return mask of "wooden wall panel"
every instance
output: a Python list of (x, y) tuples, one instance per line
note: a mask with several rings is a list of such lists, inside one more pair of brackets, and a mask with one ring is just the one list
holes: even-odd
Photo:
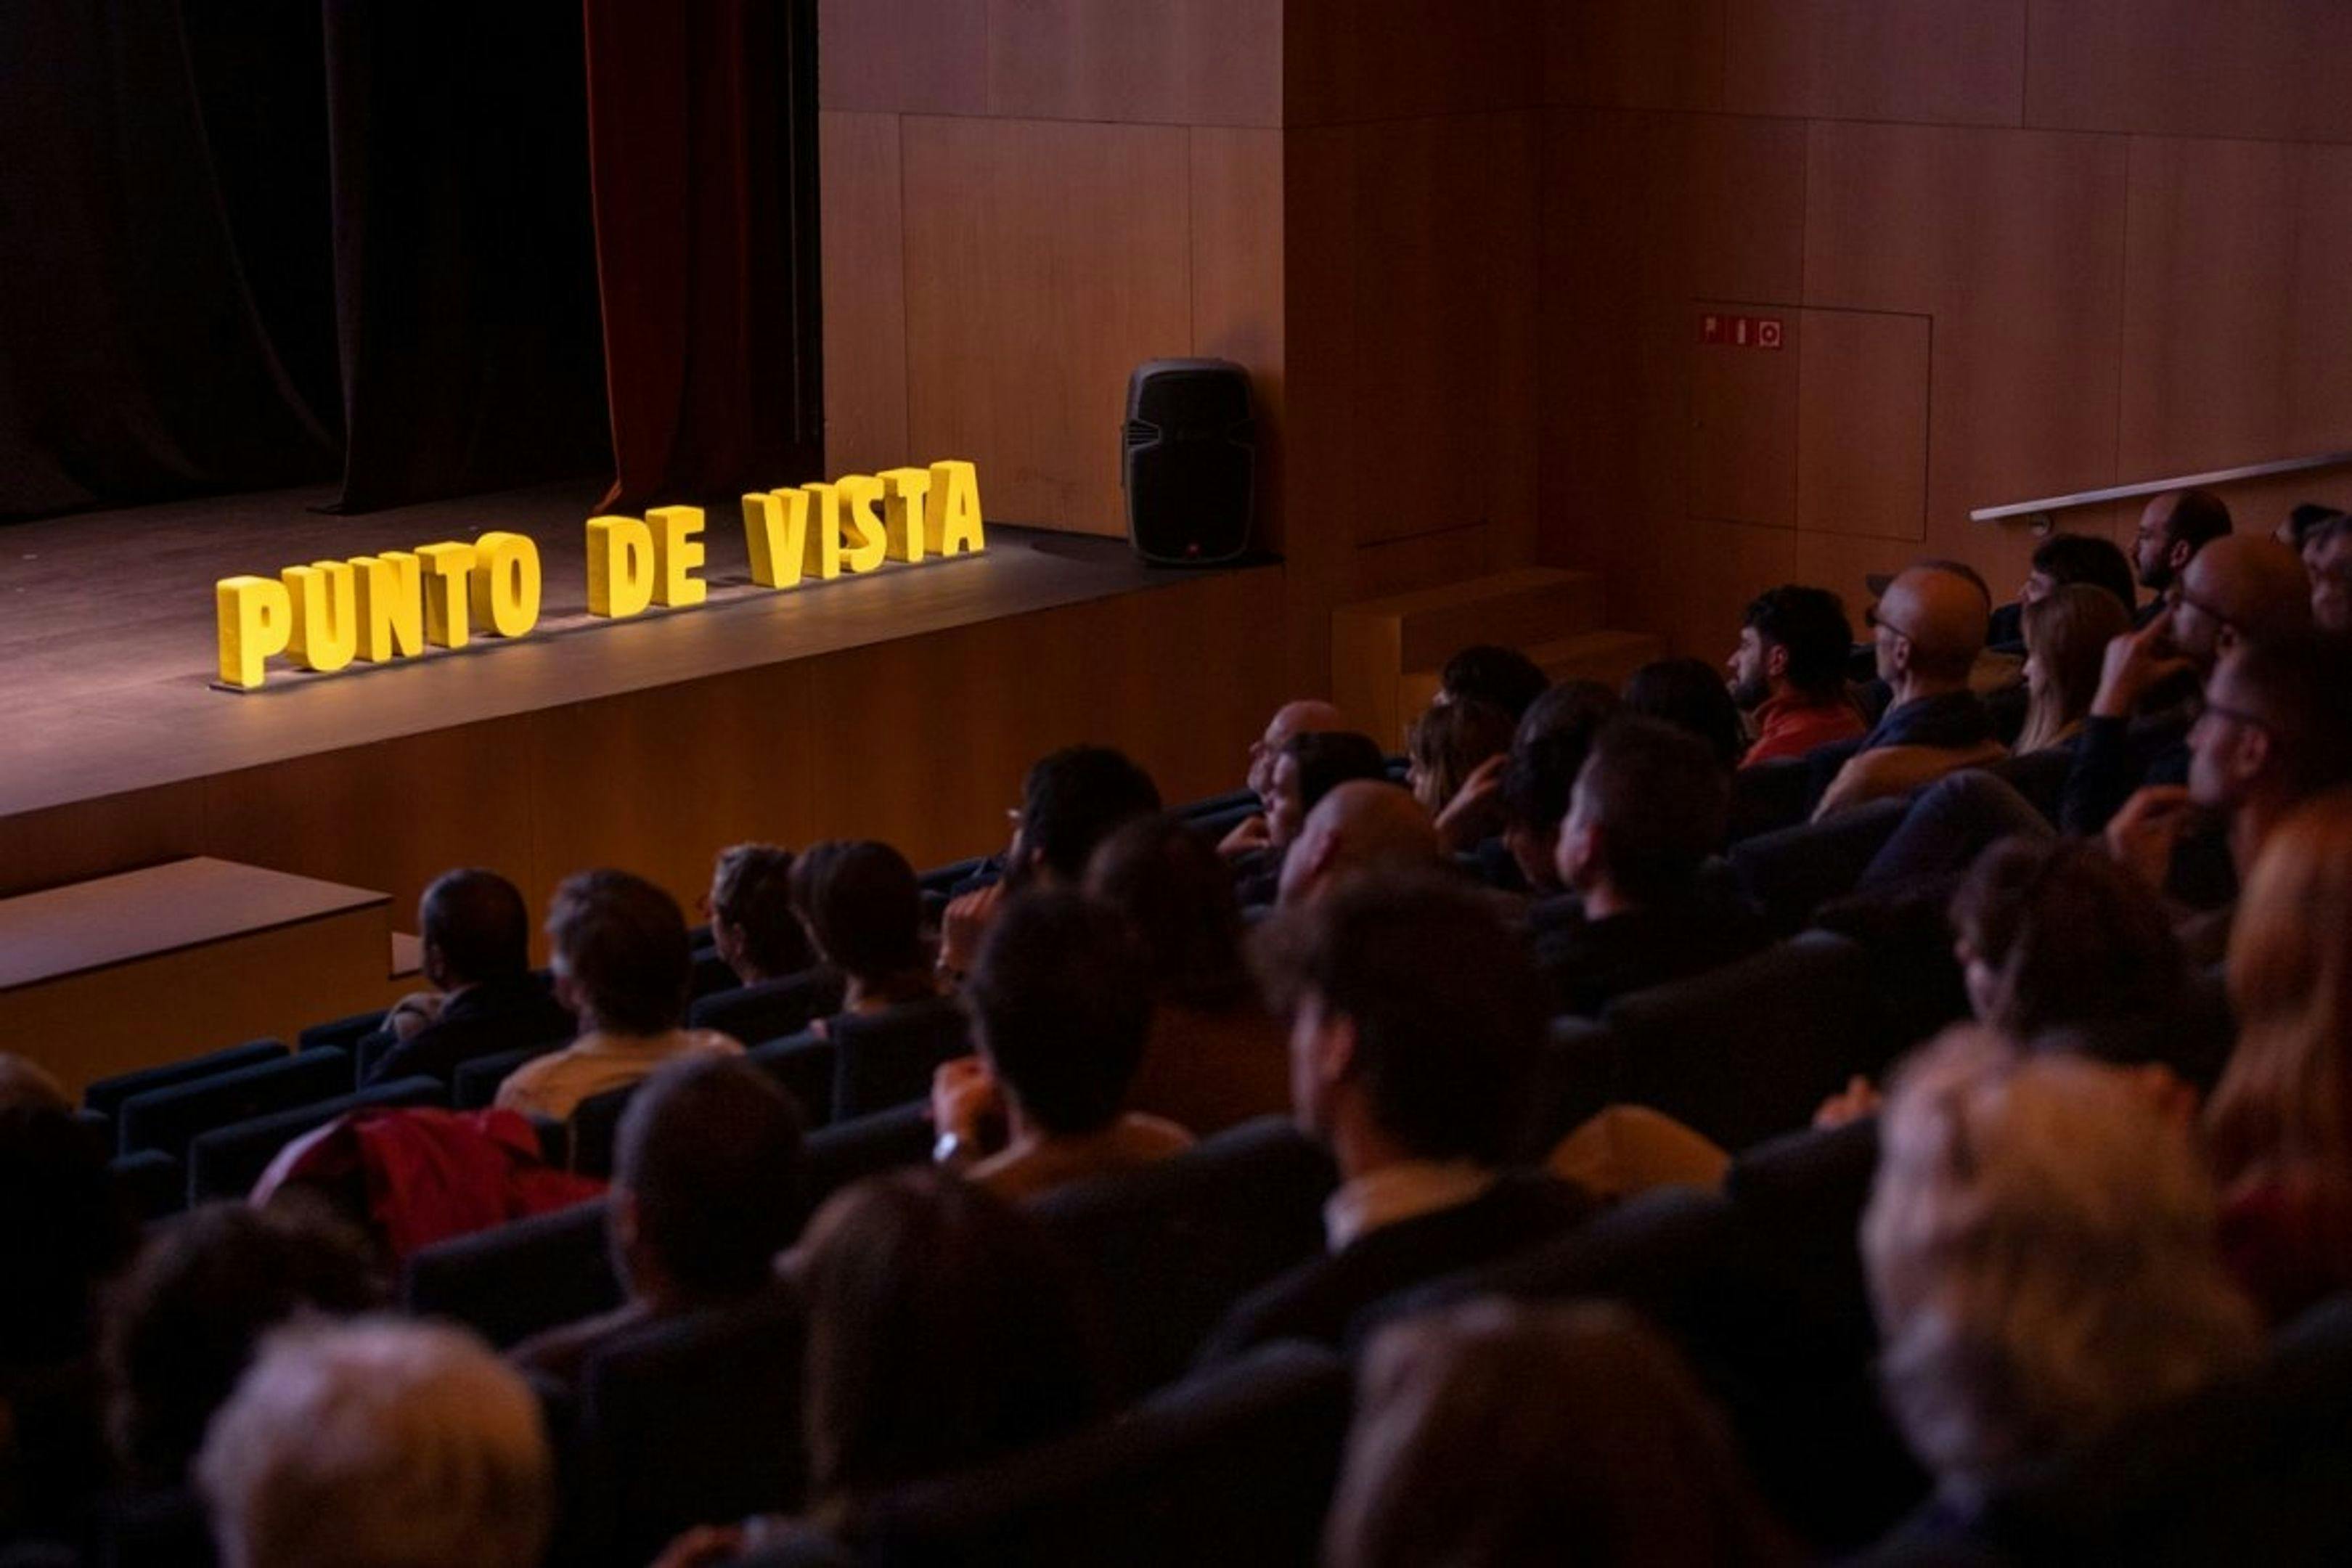
[(1195, 354), (1230, 359), (1251, 368), (1258, 440), (1257, 544), (1277, 553), (1285, 548), (1283, 439), (1285, 395), (1284, 195), (1282, 132), (1268, 130), (1198, 128), (1190, 136), (1192, 347)]
[(1140, 360), (1184, 353), (1192, 342), (1186, 132), (1180, 128), (909, 117), (903, 124), (908, 268), (910, 444), (921, 452), (957, 455), (979, 463), (990, 515), (1003, 521), (1110, 535), (1123, 531), (1117, 437), (1128, 374)]
[(820, 116), (826, 468), (828, 475), (877, 470), (944, 455), (915, 451), (910, 443), (901, 160), (898, 115), (828, 112)]
[(1725, 106), (1737, 111), (1835, 118), (2015, 125), (2023, 114), (2027, 0), (1727, 0)]
[[(1689, 489), (1683, 510), (1691, 517), (1787, 529), (1796, 522), (1800, 355), (1802, 327), (1794, 310), (1703, 299), (1683, 315), (1688, 322), (1680, 357), (1688, 375)], [(1790, 340), (1780, 350), (1702, 342), (1696, 324), (1699, 313), (1774, 313)]]
[(2032, 0), (2028, 46), (2027, 124), (2051, 127), (2185, 136), (2316, 142), (2352, 142), (2352, 99), (2343, 89), (2352, 68), (2352, 6), (2331, 0)]
[(193, 781), (67, 805), (0, 823), (0, 898), (198, 854), (204, 838), (204, 788)]
[(824, 109), (897, 113), (980, 114), (987, 110), (988, 0), (819, 0), (820, 102)]
[(1539, 100), (1543, 77), (1543, 16), (1549, 0), (1284, 0), (1284, 122), (1294, 127), (1481, 112), (1533, 106)]
[(996, 116), (1162, 123), (1276, 126), (1281, 124), (1282, 11), (1278, 0), (989, 0), (989, 112)]
[(1795, 344), (1798, 360), (1796, 523), (1801, 530), (1918, 541), (1925, 538), (1930, 396), (1931, 322), (1924, 316), (1809, 310), (1802, 313)]
[(1726, 0), (1587, 0), (1548, 7), (1544, 101), (1554, 105), (1697, 110), (1722, 108), (1727, 68)]

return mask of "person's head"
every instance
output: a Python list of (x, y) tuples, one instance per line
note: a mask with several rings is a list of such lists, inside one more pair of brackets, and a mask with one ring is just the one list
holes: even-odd
[(1309, 900), (1339, 880), (1371, 870), (1427, 871), (1442, 863), (1439, 837), (1426, 811), (1404, 790), (1389, 783), (1356, 780), (1339, 785), (1316, 805), (1284, 857), (1277, 885), (1277, 902), (1285, 905)]
[[(137, 1237), (108, 1168), (106, 1148), (76, 1121), (67, 1106), (26, 1075), (18, 1079), (18, 1091), (0, 1106), (0, 1369), (76, 1361), (88, 1351), (95, 1330), (99, 1288), (129, 1257)], [(31, 1065), (13, 1057), (5, 1059), (29, 1070)]]
[(1769, 589), (1747, 606), (1738, 642), (1725, 668), (1732, 696), (1738, 708), (1753, 710), (1776, 697), (1794, 694), (1810, 702), (1828, 701), (1843, 693), (1846, 663), (1853, 640), (1852, 627), (1838, 595), (1824, 589), (1790, 584)]
[(1547, 1008), (1543, 987), (1522, 942), (1506, 926), (1492, 896), (1449, 878), (1372, 876), (1350, 879), (1315, 900), (1282, 910), (1263, 933), (1261, 952), (1270, 992), (1289, 1016), (1293, 1110), (1303, 1128), (1327, 1142), (1349, 1177), (1401, 1159), (1464, 1160), (1498, 1165), (1505, 1158), (1523, 1087), (1540, 1044)]
[(768, 1074), (739, 1058), (698, 1056), (664, 1065), (631, 1100), (618, 1126), (609, 1220), (616, 1264), (633, 1296), (664, 1312), (737, 1299), (760, 1289), (772, 1277), (772, 1261), (796, 1236), (807, 1212), (802, 1117), (793, 1100)]
[(1408, 773), (1406, 784), (1416, 800), (1433, 816), (1444, 810), (1468, 777), (1482, 763), (1508, 751), (1517, 721), (1505, 710), (1475, 699), (1431, 706), (1412, 725), (1407, 737)]
[(1963, 689), (1985, 642), (1989, 605), (1979, 584), (1937, 564), (1911, 567), (1895, 577), (1867, 617), (1873, 632), (1876, 671), (1902, 700)]
[(1082, 881), (1088, 860), (1099, 843), (1124, 822), (1160, 810), (1160, 796), (1151, 778), (1120, 752), (1101, 746), (1080, 745), (1063, 748), (1036, 762), (1025, 778), (1019, 823), (1007, 868), (1008, 881), (1017, 888), (1038, 879), (1074, 888)]
[(1591, 898), (1601, 889), (1616, 900), (1638, 906), (1670, 900), (1691, 889), (1706, 859), (1721, 847), (1728, 807), (1728, 781), (1704, 742), (1690, 732), (1662, 721), (1627, 714), (1613, 720), (1597, 736), (1572, 792), (1570, 809), (1558, 841), (1557, 867), (1562, 885)]
[(977, 1047), (1022, 1124), (1052, 1136), (1076, 1136), (1098, 1131), (1118, 1118), (1146, 1044), (1151, 1016), (1150, 968), (1140, 944), (1117, 912), (1076, 891), (1037, 888), (1006, 903), (986, 931), (965, 990)]
[(1386, 779), (1386, 763), (1378, 744), (1366, 735), (1351, 731), (1330, 731), (1297, 735), (1285, 745), (1276, 761), (1267, 815), (1268, 838), (1275, 848), (1285, 848), (1296, 838), (1307, 815), (1334, 789), (1349, 781)]
[(2299, 551), (2305, 550), (2316, 536), (2329, 525), (2346, 515), (2341, 510), (2322, 503), (2305, 502), (2294, 506), (2273, 533), (2273, 538)]
[(2255, 1310), (2227, 1277), (2218, 1250), (2214, 1194), (2185, 1129), (2168, 1118), (2126, 1071), (2063, 1053), (2021, 1056), (1974, 1030), (1953, 1030), (1897, 1073), (1881, 1119), (1882, 1154), (1861, 1235), (1865, 1274), (1883, 1339), (1879, 1377), (1898, 1427), (1949, 1496), (1971, 1500), (2009, 1467), (2048, 1458), (2253, 1359), (2263, 1344)]
[(811, 846), (796, 861), (791, 878), (792, 899), (813, 943), (825, 962), (847, 976), (873, 985), (924, 966), (921, 894), (918, 877), (904, 857), (889, 846), (877, 841), (835, 840)]
[(0, 1050), (0, 1111), (20, 1108), (40, 1108), (70, 1113), (73, 1107), (57, 1079), (44, 1068), (25, 1057)]
[(2352, 633), (2352, 518), (2337, 516), (2318, 529), (2302, 549), (2302, 558), (2310, 582), (2312, 619), (2317, 627), (2336, 637)]
[(418, 916), (424, 973), (428, 981), (443, 990), (521, 976), (529, 971), (530, 915), (520, 890), (503, 877), (487, 869), (465, 868), (446, 872), (430, 884), (421, 899)]
[(663, 1035), (682, 1023), (691, 983), (692, 961), (684, 918), (677, 901), (656, 885), (625, 871), (601, 869), (575, 874), (558, 887), (547, 921), (558, 998), (580, 1018), (583, 1028), (626, 1036), (649, 1037)]
[(808, 1312), (806, 1421), (810, 1498), (825, 1512), (852, 1511), (857, 1500), (898, 1485), (1024, 1447), (1069, 1430), (1095, 1412), (1097, 1397), (1090, 1325), (1072, 1272), (1033, 1219), (978, 1185), (941, 1172), (918, 1171), (871, 1178), (837, 1194), (819, 1209), (793, 1258)]
[(1559, 827), (1568, 812), (1573, 785), (1595, 735), (1620, 706), (1616, 692), (1598, 682), (1575, 680), (1550, 689), (1528, 711), (1515, 734), (1503, 775), (1501, 793), (1506, 818), (1505, 841), (1525, 879), (1537, 890), (1556, 889), (1555, 851)]
[(718, 856), (708, 902), (713, 944), (719, 957), (747, 984), (781, 978), (810, 969), (816, 961), (791, 897), (791, 874), (794, 860), (790, 851), (772, 845), (750, 843), (730, 847)]
[(1552, 684), (1538, 664), (1517, 649), (1494, 645), (1475, 645), (1453, 655), (1441, 668), (1437, 703), (1481, 701), (1507, 712), (1516, 723)]
[(1736, 769), (1748, 745), (1739, 710), (1719, 673), (1706, 661), (1687, 657), (1654, 661), (1637, 669), (1626, 682), (1622, 703), (1626, 712), (1662, 721), (1699, 738), (1725, 772)]
[(1954, 896), (1950, 912), (1958, 959), (1977, 1019), (2021, 1041), (2057, 1029), (2099, 1030), (2164, 1007), (2179, 994), (2187, 978), (2185, 955), (2159, 899), (2092, 842), (2012, 837), (1997, 843), (1979, 857)]
[(2231, 934), (2227, 978), (2240, 1037), (2207, 1111), (2208, 1146), (2220, 1176), (2230, 1181), (2254, 1170), (2271, 1173), (2319, 1172), (2340, 1183), (2352, 1181), (2352, 945), (2345, 938), (2352, 924), (2352, 792), (2338, 789), (2304, 804), (2273, 833), (2246, 879)]
[(2343, 640), (2303, 634), (2242, 643), (2222, 658), (2207, 687), (2202, 710), (2190, 733), (2189, 792), (2193, 800), (2209, 808), (2234, 814), (2249, 806), (2275, 811), (2352, 779), (2352, 649)]
[(1436, 1562), (1460, 1568), (1514, 1568), (1528, 1563), (1594, 1560), (1631, 1568), (1714, 1563), (1760, 1565), (1797, 1561), (1750, 1483), (1728, 1426), (1671, 1345), (1628, 1311), (1613, 1305), (1529, 1306), (1486, 1299), (1402, 1321), (1379, 1332), (1364, 1356), (1343, 1471), (1326, 1529), (1324, 1563), (1331, 1568), (1412, 1568)]
[(2081, 584), (2107, 591), (2128, 614), (2137, 605), (2131, 562), (2111, 540), (2099, 535), (2058, 533), (2041, 543), (2032, 553), (2030, 573), (2019, 594), (2021, 603), (2029, 607), (2066, 585)]
[(1259, 739), (1251, 743), (1246, 784), (1263, 802), (1269, 802), (1272, 790), (1272, 769), (1276, 756), (1294, 735), (1346, 729), (1344, 717), (1334, 704), (1318, 700), (1302, 700), (1285, 704), (1273, 714)]
[(1143, 947), (1154, 1001), (1217, 1011), (1253, 1001), (1254, 986), (1242, 953), (1242, 923), (1230, 871), (1206, 837), (1176, 818), (1157, 815), (1129, 822), (1098, 846), (1088, 869), (1086, 893), (1124, 918)]
[(2132, 612), (2107, 589), (2077, 583), (2059, 586), (2024, 605), (2021, 621), (2028, 651), (2023, 671), (2029, 693), (2028, 717), (2016, 748), (2021, 754), (2045, 748), (2065, 739), (2087, 714), (2099, 687), (2107, 644), (2132, 630)]
[(2222, 655), (2247, 640), (2273, 637), (2307, 629), (2312, 613), (2309, 577), (2293, 551), (2271, 539), (2232, 535), (2213, 542), (2191, 559), (2170, 594), (2169, 637), (2178, 648), (2205, 674), (2210, 674)]
[(2201, 550), (2215, 541), (2232, 534), (2230, 510), (2218, 496), (2200, 489), (2165, 492), (2151, 499), (2143, 509), (2136, 531), (2133, 561), (2141, 584), (2159, 593), (2168, 588)]
[(471, 1335), (454, 1328), (387, 1319), (286, 1329), (273, 1335), (221, 1413), (196, 1466), (224, 1568), (535, 1568), (545, 1548), (554, 1512), (554, 1466), (538, 1401), (521, 1377)]
[(267, 1330), (302, 1313), (350, 1314), (371, 1309), (378, 1300), (369, 1256), (357, 1237), (301, 1213), (225, 1203), (200, 1207), (156, 1229), (109, 1297), (101, 1351), (110, 1393), (110, 1432), (119, 1458), (131, 1476), (148, 1485), (175, 1485), (203, 1442), (207, 1424), (230, 1394)]

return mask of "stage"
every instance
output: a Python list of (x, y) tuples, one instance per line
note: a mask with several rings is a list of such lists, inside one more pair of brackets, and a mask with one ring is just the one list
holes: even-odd
[[(1171, 800), (1233, 786), (1247, 744), (1280, 691), (1278, 567), (1181, 573), (1143, 567), (1119, 541), (990, 525), (986, 552), (769, 593), (753, 587), (739, 517), (713, 509), (705, 538), (711, 604), (586, 626), (583, 531), (599, 487), (576, 481), (345, 518), (312, 512), (329, 490), (301, 489), (84, 514), (0, 529), (0, 573), (9, 610), (0, 630), (0, 893), (26, 892), (198, 853), (389, 893), (399, 926), (426, 879), (454, 863), (490, 864), (541, 899), (562, 874), (592, 864), (627, 865), (691, 898), (725, 842), (859, 834), (898, 842), (919, 866), (995, 847), (1025, 764), (1051, 746), (1088, 739), (1124, 746), (1153, 771)], [(535, 539), (545, 574), (541, 632), (328, 678), (272, 671), (264, 689), (241, 695), (215, 688), (215, 580), (478, 534), (497, 528)]]

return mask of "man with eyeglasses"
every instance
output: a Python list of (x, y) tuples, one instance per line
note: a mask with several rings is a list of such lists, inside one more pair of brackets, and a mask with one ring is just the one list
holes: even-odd
[(1876, 674), (1889, 688), (1893, 699), (1879, 722), (1858, 742), (1815, 750), (1815, 777), (1829, 777), (1817, 805), (1817, 817), (1885, 795), (1906, 793), (1956, 769), (1993, 760), (2001, 754), (1985, 703), (1969, 687), (1969, 676), (1987, 636), (1989, 598), (1979, 583), (1933, 563), (1915, 566), (1895, 577), (1866, 616), (1872, 634)]
[(2143, 627), (2159, 614), (2170, 589), (2206, 546), (2232, 533), (2232, 521), (2227, 505), (2210, 491), (2194, 489), (2162, 493), (2148, 500), (2138, 521), (2133, 550), (2134, 564), (2139, 582), (2158, 595), (2156, 601), (2140, 612), (2139, 620)]

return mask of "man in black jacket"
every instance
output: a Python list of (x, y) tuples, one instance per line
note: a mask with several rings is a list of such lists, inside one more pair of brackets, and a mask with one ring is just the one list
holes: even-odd
[(388, 1082), (416, 1074), (447, 1079), (465, 1061), (538, 1045), (558, 1046), (571, 1039), (577, 1029), (572, 1016), (529, 971), (529, 910), (516, 887), (492, 871), (469, 868), (446, 872), (427, 888), (419, 908), (425, 976), (439, 993), (404, 999), (387, 1016), (384, 1031), (396, 1038), (366, 1072), (366, 1082)]
[(1202, 1362), (1219, 1361), (1279, 1338), (1339, 1342), (1357, 1311), (1399, 1290), (1535, 1245), (1579, 1222), (1592, 1205), (1581, 1189), (1538, 1173), (1506, 1171), (1506, 1148), (1541, 1044), (1545, 1013), (1541, 983), (1488, 895), (1457, 879), (1397, 877), (1362, 879), (1279, 914), (1266, 934), (1270, 970), (1291, 1016), (1292, 1107), (1302, 1126), (1328, 1145), (1343, 1180), (1324, 1210), (1329, 1253), (1277, 1279), (1238, 1302), (1202, 1352)]

